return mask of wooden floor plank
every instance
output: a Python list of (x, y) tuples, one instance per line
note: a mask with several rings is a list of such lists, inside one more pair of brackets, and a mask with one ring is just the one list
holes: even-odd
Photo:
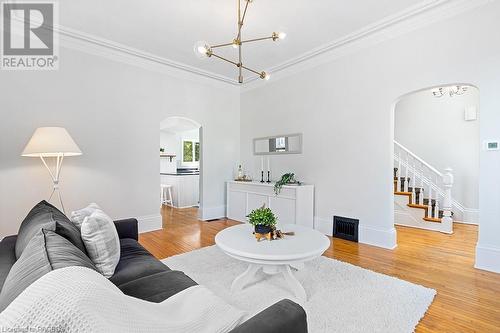
[[(331, 238), (332, 244), (323, 255), (378, 272), (396, 277), (437, 290), (437, 296), (417, 328), (416, 332), (500, 332), (500, 274), (474, 269), (475, 246), (477, 242), (477, 226), (455, 223), (454, 234), (450, 235), (418, 229), (397, 226), (398, 246), (395, 250), (387, 250), (367, 245)], [(175, 209), (162, 207), (163, 225), (162, 230), (140, 234), (140, 243), (159, 259), (187, 252), (214, 244), (214, 237), (220, 230), (240, 223), (229, 220), (220, 220), (208, 222), (197, 221), (197, 209)]]

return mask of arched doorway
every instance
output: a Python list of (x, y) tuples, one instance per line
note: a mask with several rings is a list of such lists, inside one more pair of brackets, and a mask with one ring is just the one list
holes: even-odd
[(479, 89), (471, 84), (454, 83), (441, 85), (423, 89), (406, 94), (396, 100), (394, 104), (394, 152), (393, 156), (394, 178), (394, 202), (395, 224), (453, 234), (453, 223), (479, 224), (478, 198), (479, 186), (479, 156), (480, 152), (479, 133)]
[(202, 207), (202, 176), (203, 172), (202, 141), (202, 129), (201, 124), (191, 119), (184, 117), (173, 116), (167, 118), (160, 122), (160, 156), (159, 160), (160, 166), (160, 199), (161, 203), (164, 228), (169, 218), (174, 213), (180, 213), (192, 218), (196, 218), (201, 216), (200, 207)]

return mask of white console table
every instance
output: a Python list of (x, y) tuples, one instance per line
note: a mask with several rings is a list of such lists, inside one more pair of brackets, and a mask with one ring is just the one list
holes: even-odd
[(274, 190), (274, 183), (246, 182), (229, 181), (227, 184), (227, 209), (226, 216), (230, 219), (242, 222), (247, 222), (246, 216), (253, 210), (260, 207), (264, 204), (273, 210), (278, 219), (278, 224), (295, 224), (305, 226), (310, 228), (314, 227), (313, 219), (314, 213), (314, 186), (305, 184), (298, 186), (283, 186), (279, 195), (275, 195)]

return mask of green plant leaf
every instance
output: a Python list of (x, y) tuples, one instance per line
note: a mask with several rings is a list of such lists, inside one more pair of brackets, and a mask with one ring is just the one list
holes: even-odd
[(264, 205), (263, 207), (253, 210), (247, 217), (249, 221), (250, 224), (254, 226), (258, 225), (262, 225), (266, 226), (273, 227), (275, 226), (277, 222), (277, 218), (276, 217), (270, 208), (266, 208)]

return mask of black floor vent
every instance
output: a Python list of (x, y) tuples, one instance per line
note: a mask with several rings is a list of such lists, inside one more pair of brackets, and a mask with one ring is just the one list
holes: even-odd
[(344, 217), (334, 216), (333, 229), (333, 237), (335, 237), (351, 241), (358, 242), (358, 232), (359, 220)]

